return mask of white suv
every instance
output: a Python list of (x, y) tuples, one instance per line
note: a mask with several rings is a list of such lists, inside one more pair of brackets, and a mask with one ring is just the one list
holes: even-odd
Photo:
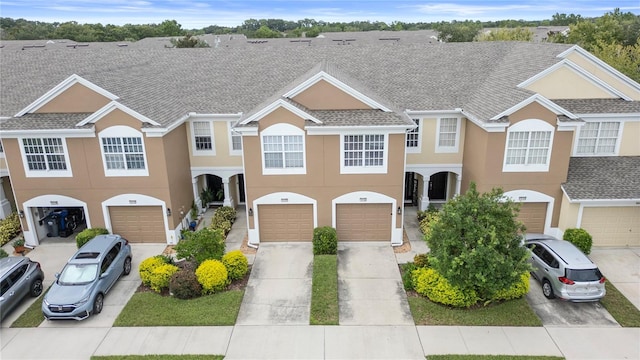
[(530, 262), (532, 266), (532, 274), (542, 285), (543, 294), (550, 299), (555, 297), (565, 300), (578, 302), (597, 301), (605, 296), (605, 278), (601, 273), (597, 266), (572, 243), (545, 235), (527, 234), (524, 245), (530, 250)]

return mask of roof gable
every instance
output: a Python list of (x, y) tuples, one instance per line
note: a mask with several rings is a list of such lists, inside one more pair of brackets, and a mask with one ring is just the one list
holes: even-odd
[(578, 117), (555, 103), (539, 94), (536, 94), (523, 101), (517, 104), (495, 116), (490, 120), (498, 120), (506, 116), (508, 116), (532, 103), (536, 102), (557, 115), (562, 115), (566, 116), (571, 119), (577, 119)]
[(303, 119), (307, 120), (311, 120), (312, 122), (320, 124), (322, 122), (316, 118), (300, 107), (295, 105), (290, 101), (286, 99), (279, 99), (264, 107), (250, 116), (241, 121), (240, 124), (245, 125), (253, 121), (258, 121), (262, 118), (266, 116), (279, 108), (283, 108), (293, 113)]
[(79, 84), (107, 98), (112, 101), (120, 99), (117, 96), (98, 86), (75, 74), (73, 74), (23, 109), (15, 115), (16, 118), (28, 113), (32, 113), (36, 111), (76, 84)]
[(75, 126), (82, 126), (91, 123), (95, 123), (110, 113), (115, 110), (119, 110), (124, 112), (142, 122), (145, 123), (156, 126), (160, 126), (160, 124), (133, 110), (115, 101), (113, 101), (106, 105), (77, 124)]

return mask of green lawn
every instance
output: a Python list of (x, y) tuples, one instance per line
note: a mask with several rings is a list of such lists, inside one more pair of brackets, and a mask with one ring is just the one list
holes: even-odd
[(89, 359), (94, 360), (220, 360), (224, 359), (224, 355), (116, 355), (114, 356), (93, 356)]
[(44, 319), (44, 316), (41, 309), (42, 302), (44, 295), (49, 289), (48, 287), (27, 309), (11, 324), (10, 328), (20, 328), (37, 327), (41, 324)]
[(605, 284), (606, 288), (606, 295), (600, 302), (621, 326), (626, 327), (640, 327), (640, 310), (633, 305), (611, 282), (607, 281)]
[(310, 325), (339, 325), (338, 295), (337, 264), (337, 255), (315, 255), (314, 260), (312, 286), (312, 294), (310, 316)]
[(184, 301), (173, 297), (163, 296), (153, 292), (140, 292), (133, 295), (114, 323), (114, 327), (151, 326), (201, 326), (234, 325), (237, 317), (245, 290), (231, 290)]
[(416, 325), (450, 325), (473, 326), (543, 326), (540, 320), (530, 307), (524, 298), (509, 301), (498, 304), (491, 304), (485, 307), (469, 309), (463, 309), (453, 308), (432, 302), (426, 298), (413, 293), (408, 294), (408, 300), (414, 320)]
[(549, 356), (530, 356), (508, 355), (431, 355), (427, 356), (427, 360), (560, 360), (564, 359), (563, 357)]

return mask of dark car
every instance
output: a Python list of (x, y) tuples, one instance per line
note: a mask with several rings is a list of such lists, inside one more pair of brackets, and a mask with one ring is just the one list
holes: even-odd
[(118, 235), (98, 235), (83, 246), (72, 256), (60, 273), (56, 275), (56, 280), (45, 296), (42, 305), (43, 314), (48, 319), (67, 319), (84, 320), (92, 314), (101, 313), (104, 303), (104, 297), (115, 284), (121, 275), (126, 275), (130, 274), (132, 256), (131, 247), (127, 240)]
[(14, 257), (12, 256), (0, 259), (0, 318), (4, 319), (7, 314), (11, 312), (27, 295), (34, 297), (40, 296), (43, 290), (43, 286), (44, 274), (39, 263), (31, 260), (27, 257)]

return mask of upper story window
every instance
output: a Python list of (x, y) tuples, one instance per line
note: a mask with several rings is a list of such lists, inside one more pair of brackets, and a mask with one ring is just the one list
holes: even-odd
[(437, 127), (436, 144), (436, 148), (435, 152), (439, 153), (444, 152), (458, 152), (459, 142), (459, 135), (461, 118), (452, 117), (450, 118), (438, 118)]
[(341, 173), (387, 173), (387, 136), (384, 134), (355, 134), (353, 135), (343, 135), (341, 138)]
[(261, 132), (263, 175), (282, 174), (306, 174), (305, 153), (305, 146), (304, 131), (301, 129), (289, 124), (275, 124)]
[(192, 121), (191, 124), (193, 147), (193, 151), (194, 155), (215, 155), (215, 147), (213, 135), (213, 122), (209, 121)]
[(408, 152), (419, 152), (420, 148), (421, 128), (420, 124), (421, 120), (419, 119), (413, 119), (414, 123), (418, 126), (416, 128), (411, 130), (407, 132), (406, 139), (406, 147)]
[(618, 141), (621, 128), (620, 122), (604, 122), (588, 122), (583, 125), (578, 134), (577, 146), (575, 151), (576, 155), (615, 155), (617, 152)]
[(228, 138), (230, 155), (242, 155), (242, 139), (241, 135), (233, 130), (233, 126), (234, 122), (229, 120), (228, 124), (228, 132), (229, 136)]
[(26, 177), (68, 177), (72, 176), (71, 170), (68, 161), (68, 155), (66, 147), (66, 142), (61, 138), (23, 138), (21, 141), (22, 145), (21, 149), (25, 165)]
[(552, 148), (554, 127), (550, 124), (541, 120), (533, 119), (521, 121), (512, 126), (508, 129), (503, 168), (504, 172), (547, 172), (549, 169), (549, 165)]
[(148, 176), (148, 170), (146, 164), (146, 156), (142, 134), (135, 129), (125, 126), (114, 126), (104, 130), (99, 133), (105, 176)]

